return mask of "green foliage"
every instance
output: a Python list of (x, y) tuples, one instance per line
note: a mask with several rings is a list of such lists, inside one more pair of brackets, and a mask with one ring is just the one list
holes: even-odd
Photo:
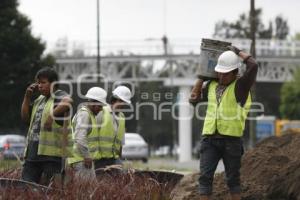
[(291, 82), (287, 82), (282, 86), (281, 91), (281, 102), (280, 109), (281, 117), (285, 119), (295, 120), (299, 120), (300, 118), (300, 100), (299, 102), (300, 96), (300, 70), (298, 70), (295, 74), (293, 79)]
[(7, 170), (16, 169), (21, 167), (22, 166), (20, 162), (17, 160), (1, 160), (0, 163), (0, 172)]
[(41, 39), (32, 36), (30, 24), (31, 24), (30, 20), (25, 16), (17, 11), (18, 0), (1, 0), (0, 3), (0, 75), (0, 88), (1, 92), (0, 97), (0, 107), (1, 111), (0, 118), (0, 127), (2, 130), (7, 129), (15, 129), (20, 127), (20, 108), (25, 90), (28, 84), (33, 81), (34, 73), (42, 66), (52, 64), (54, 63), (50, 56), (43, 60), (42, 55), (46, 45), (41, 42)]
[[(225, 38), (250, 38), (251, 33), (250, 24), (251, 20), (249, 14), (244, 13), (239, 16), (239, 18), (234, 22), (228, 22), (224, 20), (216, 23), (215, 28), (214, 36), (216, 37)], [(273, 23), (271, 20), (267, 26), (266, 27), (263, 23), (261, 17), (262, 19), (262, 9), (257, 9), (255, 10), (256, 26), (256, 37), (262, 39), (270, 39), (274, 36), (277, 39), (286, 39), (289, 33), (289, 27), (287, 21), (281, 16), (280, 15), (275, 18)], [(273, 28), (273, 24), (275, 25), (275, 31)]]
[(294, 39), (296, 40), (300, 40), (300, 33), (299, 32), (295, 34)]

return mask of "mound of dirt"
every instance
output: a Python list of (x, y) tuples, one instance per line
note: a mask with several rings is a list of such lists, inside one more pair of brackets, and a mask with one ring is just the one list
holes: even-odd
[(187, 174), (189, 175), (185, 175), (181, 180), (175, 187), (172, 192), (171, 195), (172, 200), (186, 200), (195, 199), (199, 199), (196, 190), (198, 183), (199, 174)]
[[(279, 200), (296, 200), (300, 199), (300, 155), (300, 134), (293, 131), (280, 137), (271, 137), (264, 140), (259, 143), (252, 149), (246, 152), (242, 160), (241, 176), (242, 188), (242, 200), (256, 200), (260, 199)], [(176, 186), (172, 192), (173, 199), (180, 200), (189, 200), (199, 199), (198, 186), (198, 180), (199, 174), (192, 174), (183, 178), (180, 183)], [(224, 180), (224, 173), (215, 175), (213, 199), (220, 200), (225, 200), (230, 199), (228, 190)]]

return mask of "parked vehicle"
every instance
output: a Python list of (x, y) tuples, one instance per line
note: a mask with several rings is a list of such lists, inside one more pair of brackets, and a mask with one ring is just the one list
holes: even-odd
[(15, 159), (19, 158), (22, 159), (25, 148), (25, 142), (26, 140), (24, 136), (12, 134), (8, 134), (10, 135), (0, 135), (0, 159)]
[(147, 162), (149, 157), (149, 149), (148, 145), (141, 135), (140, 135), (136, 133), (125, 133), (125, 144), (123, 145), (122, 152), (122, 157), (123, 159), (132, 160), (142, 160), (143, 162)]

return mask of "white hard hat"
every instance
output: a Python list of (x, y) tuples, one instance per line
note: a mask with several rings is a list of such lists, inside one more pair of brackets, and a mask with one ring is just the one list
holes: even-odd
[(225, 51), (219, 56), (217, 66), (216, 64), (215, 71), (221, 73), (226, 73), (236, 69), (240, 67), (241, 64), (240, 61), (239, 57), (232, 51)]
[(123, 101), (128, 104), (131, 104), (131, 100), (130, 100), (132, 96), (130, 89), (125, 86), (118, 86), (118, 87), (114, 89), (112, 93), (114, 97), (115, 97)]
[(88, 90), (86, 95), (85, 96), (86, 98), (98, 101), (99, 102), (105, 104), (107, 104), (106, 100), (107, 94), (107, 92), (103, 89), (99, 87), (93, 87)]

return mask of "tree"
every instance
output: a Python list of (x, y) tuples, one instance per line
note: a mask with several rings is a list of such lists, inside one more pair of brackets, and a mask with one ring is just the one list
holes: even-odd
[(46, 45), (42, 43), (40, 38), (32, 36), (30, 25), (31, 21), (17, 10), (18, 4), (18, 0), (1, 0), (0, 3), (0, 76), (0, 88), (1, 92), (0, 97), (0, 105), (1, 109), (0, 118), (0, 127), (2, 130), (19, 128), (21, 124), (20, 117), (20, 108), (25, 90), (28, 84), (33, 81), (34, 75), (39, 68), (44, 65), (54, 64), (54, 59), (50, 55), (42, 59), (42, 55)]
[[(238, 20), (234, 22), (221, 21), (217, 22), (215, 26), (214, 37), (225, 38), (250, 38), (250, 15), (245, 13), (244, 13), (240, 15)], [(274, 21), (276, 22), (272, 23), (272, 21), (270, 21), (267, 27), (262, 23), (262, 9), (257, 9), (255, 10), (256, 22), (256, 37), (262, 39), (271, 39), (273, 36), (278, 39), (286, 39), (286, 38), (289, 33), (289, 27), (287, 21), (281, 16), (277, 16)], [(273, 24), (275, 24), (275, 32), (273, 29)]]
[(300, 118), (300, 102), (297, 100), (300, 99), (300, 70), (298, 70), (294, 75), (293, 80), (289, 82), (284, 83), (284, 84), (281, 89), (281, 100), (280, 109), (281, 117), (287, 119), (295, 120), (299, 120)]
[(281, 16), (277, 16), (275, 19), (275, 38), (280, 39), (286, 39), (287, 35), (288, 37), (289, 32), (289, 28), (287, 20), (283, 19), (283, 17)]

